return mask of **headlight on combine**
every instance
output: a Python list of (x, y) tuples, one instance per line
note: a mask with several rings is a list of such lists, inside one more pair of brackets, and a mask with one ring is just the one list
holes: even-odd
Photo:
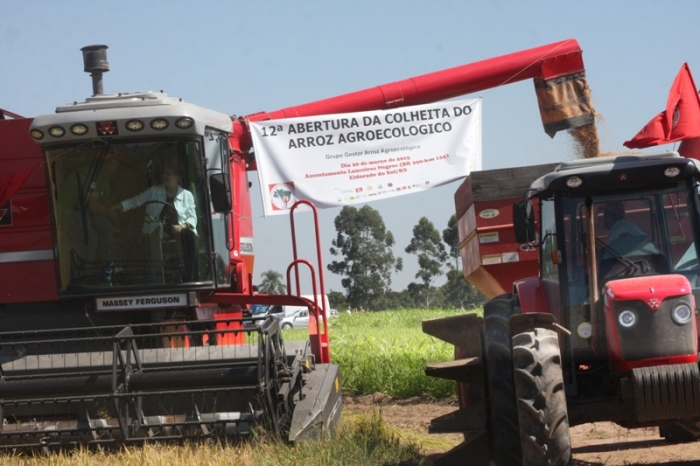
[(70, 127), (70, 129), (71, 133), (75, 135), (81, 136), (87, 133), (88, 132), (88, 128), (86, 125), (82, 124), (75, 124)]
[(131, 131), (135, 132), (140, 131), (144, 128), (144, 124), (142, 121), (138, 120), (130, 120), (125, 125), (128, 130)]
[(44, 135), (42, 131), (38, 129), (32, 129), (30, 132), (31, 137), (37, 140), (39, 140), (43, 139)]
[(679, 325), (684, 325), (691, 321), (692, 317), (692, 311), (690, 307), (685, 303), (680, 303), (672, 309), (671, 313), (671, 317), (674, 322)]
[(631, 310), (624, 310), (619, 314), (618, 319), (619, 324), (624, 328), (628, 329), (633, 327), (637, 321), (637, 316), (635, 312)]
[(169, 123), (166, 119), (160, 118), (152, 121), (151, 121), (150, 125), (152, 129), (157, 130), (162, 130), (166, 129), (169, 125)]
[(65, 129), (59, 126), (52, 126), (48, 131), (51, 136), (58, 138), (62, 137), (65, 133)]
[(183, 117), (183, 118), (178, 119), (175, 123), (176, 126), (181, 129), (185, 129), (189, 128), (193, 125), (194, 121), (192, 118), (187, 117)]

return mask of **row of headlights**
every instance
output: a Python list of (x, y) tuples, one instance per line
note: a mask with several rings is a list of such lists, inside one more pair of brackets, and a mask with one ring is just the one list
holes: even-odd
[[(169, 119), (161, 118), (157, 118), (150, 121), (148, 126), (153, 130), (160, 131), (167, 129), (170, 125)], [(144, 129), (146, 125), (143, 120), (135, 119), (125, 122), (125, 128), (129, 131), (134, 132), (138, 132)], [(82, 136), (88, 133), (88, 125), (81, 123), (77, 123), (70, 126), (69, 132), (76, 136)], [(66, 129), (59, 125), (54, 125), (47, 129), (49, 135), (54, 138), (62, 138), (66, 133)], [(194, 120), (189, 117), (182, 117), (175, 121), (175, 126), (180, 129), (188, 129), (194, 125)], [(36, 140), (42, 140), (45, 136), (42, 130), (35, 128), (30, 131), (30, 136)]]
[[(671, 310), (671, 318), (677, 325), (686, 325), (692, 320), (693, 312), (689, 305), (685, 303), (680, 303)], [(638, 320), (638, 316), (636, 310), (624, 309), (618, 316), (618, 323), (624, 328), (629, 329), (635, 326)]]
[[(579, 187), (583, 185), (583, 180), (579, 175), (574, 175), (566, 178), (566, 183), (567, 187), (574, 189)], [(674, 178), (680, 175), (681, 171), (679, 167), (673, 166), (666, 168), (663, 173), (668, 178)]]

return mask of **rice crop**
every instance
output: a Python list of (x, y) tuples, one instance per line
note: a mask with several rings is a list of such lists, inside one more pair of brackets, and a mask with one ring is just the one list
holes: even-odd
[[(379, 392), (398, 398), (406, 398), (428, 394), (435, 398), (444, 398), (455, 395), (455, 382), (425, 376), (424, 371), (426, 364), (454, 359), (454, 346), (422, 333), (421, 326), (422, 320), (462, 314), (466, 311), (412, 309), (363, 313), (345, 314), (331, 320), (330, 330), (331, 354), (332, 362), (341, 366), (343, 392), (356, 395), (365, 395)], [(297, 340), (307, 338), (306, 329), (285, 330), (285, 338)]]

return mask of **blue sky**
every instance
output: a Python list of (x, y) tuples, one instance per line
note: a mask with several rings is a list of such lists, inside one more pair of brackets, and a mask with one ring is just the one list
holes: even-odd
[[(111, 70), (104, 78), (105, 93), (161, 89), (184, 100), (232, 115), (276, 110), (570, 38), (579, 40), (596, 109), (603, 118), (597, 123), (602, 151), (615, 152), (665, 106), (667, 94), (678, 70), (685, 61), (700, 81), (700, 2), (694, 1), (484, 1), (232, 1), (34, 1), (0, 0), (0, 107), (28, 117), (53, 112), (58, 105), (88, 97), (92, 90), (89, 76), (82, 71), (81, 46), (106, 43)], [(574, 157), (573, 142), (563, 133), (551, 140), (543, 131), (531, 80), (481, 92), (483, 99), (483, 169), (493, 169), (570, 160)], [(396, 238), (396, 254), (404, 258), (404, 271), (394, 276), (393, 289), (403, 289), (415, 276), (417, 259), (403, 252), (419, 219), (425, 215), (442, 231), (454, 210), (453, 194), (458, 182), (431, 191), (372, 203)], [(252, 175), (257, 283), (260, 273), (271, 268), (283, 273), (292, 256), (288, 220), (281, 217), (263, 219), (256, 177)], [(335, 259), (328, 251), (335, 234), (333, 221), (340, 209), (320, 211), (322, 246), (325, 262)], [(326, 273), (326, 290), (342, 291), (339, 277)], [(673, 144), (659, 148), (672, 151)]]

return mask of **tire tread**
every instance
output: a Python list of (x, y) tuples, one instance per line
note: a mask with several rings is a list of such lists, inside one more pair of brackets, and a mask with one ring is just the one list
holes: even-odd
[(516, 392), (523, 460), (522, 464), (526, 466), (565, 466), (571, 463), (571, 451), (568, 418), (561, 365), (562, 365), (557, 334), (549, 329), (536, 328), (530, 331), (522, 333), (513, 337), (513, 359), (515, 392)]

